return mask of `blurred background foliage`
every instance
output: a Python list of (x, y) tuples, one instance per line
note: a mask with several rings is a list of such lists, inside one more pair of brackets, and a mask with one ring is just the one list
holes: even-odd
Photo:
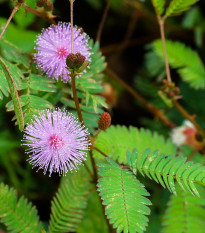
[[(100, 49), (105, 58), (108, 67), (116, 73), (150, 102), (159, 108), (163, 109), (167, 116), (177, 125), (181, 125), (183, 118), (176, 110), (165, 105), (157, 94), (165, 73), (162, 56), (157, 50), (157, 46), (155, 40), (160, 38), (158, 23), (150, 0), (139, 1), (135, 0), (112, 0), (101, 38)], [(14, 124), (12, 120), (14, 112), (6, 112), (5, 105), (11, 99), (6, 95), (0, 99), (0, 181), (15, 188), (19, 195), (24, 195), (36, 205), (41, 219), (47, 225), (50, 212), (50, 203), (59, 185), (59, 178), (56, 174), (51, 179), (40, 171), (36, 173), (26, 161), (26, 156), (21, 145), (22, 134)], [(112, 124), (129, 125), (148, 128), (153, 131), (159, 132), (168, 138), (170, 131), (158, 119), (154, 119), (150, 113), (115, 81), (104, 73), (103, 79), (105, 90), (102, 94), (105, 98), (112, 116)], [(169, 40), (183, 43), (198, 54), (200, 61), (205, 62), (205, 48), (204, 44), (205, 22), (203, 13), (205, 8), (205, 1), (200, 1), (188, 11), (177, 17), (167, 19), (165, 26), (166, 36)], [(6, 32), (5, 36), (7, 41), (12, 43), (27, 53), (33, 53), (36, 36), (43, 27), (49, 26), (48, 21), (26, 12), (21, 8), (15, 15)], [(180, 103), (190, 112), (197, 115), (198, 122), (205, 130), (205, 110), (204, 106), (205, 92), (205, 77), (198, 86), (189, 81), (182, 79), (175, 64), (181, 62), (181, 53), (177, 48), (172, 54), (174, 58), (172, 69), (172, 76), (175, 83), (180, 87), (183, 98)], [(75, 0), (74, 11), (74, 23), (82, 28), (94, 41), (106, 3), (106, 0)], [(150, 223), (147, 232), (159, 232), (162, 217), (165, 211), (165, 207), (170, 195), (168, 191), (151, 181), (142, 179), (152, 197)], [(94, 191), (88, 202), (88, 208), (82, 223), (76, 232), (107, 232), (106, 224), (102, 220), (102, 209), (93, 207), (99, 198)], [(55, 0), (53, 14), (57, 16), (56, 20), (69, 22), (69, 0)], [(0, 0), (0, 28), (5, 23), (11, 12), (13, 5), (12, 1), (6, 0)], [(35, 8), (35, 0), (25, 0), (28, 5)], [(191, 153), (189, 148), (184, 147), (184, 157)], [(192, 53), (189, 58), (183, 57), (192, 63)], [(4, 56), (8, 56), (4, 46)], [(204, 71), (202, 66), (202, 76)]]

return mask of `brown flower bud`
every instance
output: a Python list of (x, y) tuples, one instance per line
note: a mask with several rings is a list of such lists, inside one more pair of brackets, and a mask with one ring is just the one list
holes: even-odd
[(104, 130), (106, 130), (108, 127), (109, 129), (109, 127), (111, 123), (111, 117), (109, 113), (107, 112), (105, 112), (101, 114), (98, 120), (98, 125), (99, 129)]
[(76, 58), (75, 63), (76, 68), (80, 68), (83, 64), (85, 60), (85, 58), (82, 54), (78, 53), (75, 54)]
[(67, 56), (66, 60), (66, 64), (68, 68), (73, 69), (75, 67), (76, 55), (72, 53), (71, 53)]

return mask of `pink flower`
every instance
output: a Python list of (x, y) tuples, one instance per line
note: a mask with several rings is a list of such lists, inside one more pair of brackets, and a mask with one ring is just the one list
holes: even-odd
[[(70, 72), (66, 68), (66, 58), (71, 52), (71, 28), (69, 23), (63, 23), (61, 22), (57, 25), (53, 25), (48, 28), (43, 30), (41, 34), (38, 37), (36, 41), (37, 46), (34, 48), (38, 51), (35, 55), (35, 60), (37, 64), (37, 67), (41, 69), (49, 78), (53, 78), (58, 80), (59, 76), (63, 82), (68, 82)], [(81, 30), (74, 27), (73, 31), (74, 37), (74, 53), (80, 53), (85, 57), (87, 61), (90, 61), (90, 54), (91, 56), (90, 48), (88, 45), (88, 37), (85, 33), (81, 33)]]
[(52, 172), (57, 172), (61, 175), (65, 175), (68, 170), (76, 169), (78, 165), (82, 163), (82, 161), (86, 159), (86, 152), (89, 148), (88, 132), (77, 120), (73, 115), (64, 110), (57, 109), (52, 111), (48, 110), (41, 112), (38, 117), (35, 115), (32, 124), (27, 124), (27, 125), (24, 131), (25, 132), (23, 140), (24, 144), (22, 145), (27, 145), (29, 147), (26, 151), (29, 155), (30, 158), (28, 160), (34, 167), (38, 166), (40, 169), (44, 169), (44, 175), (48, 169), (51, 177)]

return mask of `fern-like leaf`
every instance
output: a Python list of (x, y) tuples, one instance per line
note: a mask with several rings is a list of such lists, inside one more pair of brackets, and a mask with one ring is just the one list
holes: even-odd
[(18, 200), (16, 192), (13, 188), (9, 188), (8, 186), (1, 183), (0, 186), (0, 216), (1, 222), (5, 224), (9, 232), (22, 233), (40, 233), (41, 231), (41, 224), (39, 221), (39, 217), (38, 217), (36, 208), (31, 205), (24, 197), (22, 197)]
[(168, 207), (163, 218), (162, 227), (163, 225), (162, 233), (180, 233), (185, 232), (189, 233), (193, 232), (200, 233), (204, 233), (205, 225), (205, 213), (204, 209), (205, 205), (205, 198), (204, 187), (203, 190), (200, 190), (203, 195), (204, 196), (200, 198), (194, 197), (189, 193), (181, 192), (179, 191), (177, 196), (173, 195), (171, 196), (169, 201), (168, 203)]
[[(204, 65), (201, 60), (196, 51), (194, 51), (190, 48), (179, 42), (175, 42), (167, 40), (166, 43), (167, 53), (169, 62), (172, 68), (175, 68), (184, 81), (188, 82), (193, 88), (197, 89), (201, 88), (205, 89), (205, 69)], [(153, 45), (155, 51), (160, 58), (163, 59), (163, 54), (162, 43), (160, 40), (156, 40)]]
[(157, 15), (162, 15), (164, 11), (165, 0), (152, 0), (152, 3), (156, 11)]
[(166, 15), (167, 17), (170, 16), (178, 15), (187, 10), (191, 7), (190, 6), (197, 2), (199, 0), (172, 0), (169, 6), (166, 11)]
[(62, 178), (60, 186), (55, 198), (52, 202), (51, 211), (51, 216), (49, 224), (49, 232), (51, 233), (58, 232), (56, 233), (75, 231), (81, 221), (84, 214), (84, 211), (87, 205), (87, 200), (89, 192), (91, 185), (89, 182), (89, 177), (85, 170), (81, 167), (79, 171), (67, 174), (66, 176)]
[(131, 154), (128, 150), (127, 155), (128, 163), (130, 168), (136, 175), (138, 170), (143, 176), (145, 175), (151, 179), (155, 180), (156, 182), (161, 184), (164, 188), (168, 188), (169, 191), (176, 194), (175, 181), (176, 180), (183, 190), (189, 192), (193, 195), (200, 196), (195, 186), (196, 183), (200, 184), (205, 185), (205, 167), (198, 163), (193, 163), (192, 161), (186, 162), (186, 158), (180, 156), (176, 157), (174, 155), (160, 154), (158, 150), (151, 153), (151, 149), (146, 149), (142, 154), (138, 153), (136, 149)]
[(117, 228), (117, 233), (124, 232), (134, 233), (137, 232), (144, 232), (146, 229), (148, 218), (145, 216), (150, 214), (150, 209), (146, 206), (152, 203), (144, 196), (149, 196), (149, 194), (144, 187), (135, 177), (129, 170), (123, 169), (111, 159), (106, 159), (110, 164), (99, 164), (99, 174), (102, 178), (99, 179), (98, 184), (98, 190), (105, 206), (105, 213), (110, 221), (114, 228)]
[[(120, 163), (127, 164), (126, 156), (127, 150), (132, 150), (137, 147), (141, 154), (145, 149), (149, 147), (154, 150), (155, 149), (159, 149), (163, 152), (170, 153), (176, 153), (176, 148), (170, 140), (165, 140), (164, 137), (155, 132), (154, 133), (148, 130), (141, 128), (140, 130), (134, 127), (130, 127), (128, 128), (124, 126), (112, 126), (106, 130), (100, 133), (96, 141), (95, 146), (98, 148), (114, 160), (116, 160)], [(96, 158), (103, 158), (97, 151), (93, 151)]]

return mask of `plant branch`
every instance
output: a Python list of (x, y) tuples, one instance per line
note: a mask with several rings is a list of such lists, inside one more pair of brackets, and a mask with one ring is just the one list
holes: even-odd
[(74, 46), (73, 31), (73, 4), (74, 0), (70, 0), (70, 16), (71, 30), (71, 53), (74, 53)]
[(147, 101), (147, 100), (138, 93), (131, 87), (127, 84), (116, 74), (108, 68), (106, 68), (105, 71), (106, 75), (107, 74), (114, 79), (121, 85), (134, 97), (148, 109), (151, 113), (162, 121), (162, 123), (168, 127), (172, 129), (172, 128), (176, 127), (174, 123), (167, 118), (162, 111), (158, 109)]
[(168, 62), (168, 58), (166, 48), (166, 42), (164, 29), (164, 25), (165, 19), (160, 16), (158, 16), (158, 21), (160, 28), (160, 32), (163, 48), (164, 59), (166, 71), (167, 76), (167, 80), (170, 85), (172, 82), (170, 70), (169, 64)]
[(101, 36), (104, 25), (108, 12), (110, 6), (111, 0), (107, 0), (107, 2), (106, 6), (104, 10), (103, 16), (100, 23), (97, 34), (96, 39), (96, 41), (100, 43)]
[(189, 114), (179, 103), (177, 100), (174, 100), (174, 102), (175, 106), (182, 115), (191, 122), (192, 122), (192, 123), (200, 134), (203, 136), (205, 136), (205, 133), (194, 119), (194, 117)]
[(8, 20), (7, 21), (7, 22), (2, 31), (0, 35), (0, 41), (2, 37), (10, 22), (15, 14), (18, 10), (22, 4), (20, 3), (16, 5), (13, 10)]
[(93, 145), (93, 149), (97, 151), (105, 157), (108, 157), (108, 155), (107, 155), (98, 148), (94, 146)]
[(30, 12), (36, 15), (45, 19), (51, 23), (52, 24), (57, 25), (57, 24), (54, 19), (55, 18), (57, 17), (53, 15), (51, 16), (49, 16), (46, 11), (42, 11), (42, 12), (36, 10), (32, 8), (25, 3), (23, 3), (23, 5), (26, 11), (29, 12)]

